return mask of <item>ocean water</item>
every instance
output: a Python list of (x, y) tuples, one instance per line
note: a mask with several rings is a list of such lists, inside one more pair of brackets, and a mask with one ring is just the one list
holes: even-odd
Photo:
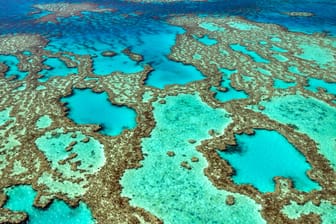
[(129, 74), (141, 71), (143, 69), (141, 65), (137, 65), (137, 63), (129, 59), (126, 54), (120, 53), (119, 54), (111, 58), (109, 57), (105, 57), (100, 54), (97, 55), (93, 60), (93, 71), (98, 75), (107, 75), (117, 71)]
[[(272, 223), (275, 219), (281, 224), (283, 214), (294, 222), (311, 212), (320, 216), (323, 224), (335, 223), (335, 203), (336, 135), (336, 2), (319, 0), (240, 0), (234, 1), (212, 0), (207, 1), (107, 0), (86, 1), (76, 0), (16, 0), (10, 1), (0, 0), (0, 180), (0, 223), (118, 223), (122, 220), (143, 223), (157, 223), (148, 217), (154, 216), (166, 223)], [(276, 131), (280, 124), (289, 126), (314, 141), (320, 154), (329, 162), (329, 167), (318, 167), (319, 183), (309, 178), (307, 172), (316, 171), (302, 154), (286, 138)], [(291, 179), (296, 191), (281, 196), (290, 203), (284, 206), (273, 195), (276, 175)], [(229, 187), (222, 181), (229, 177), (222, 171), (223, 159), (236, 171), (232, 177), (234, 185)], [(273, 121), (270, 131), (259, 129), (265, 118)], [(241, 190), (242, 184), (252, 184), (259, 194)], [(234, 136), (238, 145), (225, 151), (217, 151), (232, 142)], [(238, 134), (240, 129), (255, 129), (255, 135)], [(38, 203), (51, 202), (44, 210), (33, 206), (34, 200)], [(25, 212), (28, 217), (26, 221), (8, 210)], [(79, 201), (78, 207), (71, 207), (69, 202)], [(234, 38), (229, 39), (226, 32), (235, 33)], [(34, 42), (33, 35), (40, 35), (38, 43)], [(306, 203), (293, 200), (306, 197)], [(322, 202), (318, 205), (312, 202), (311, 198)], [(28, 34), (27, 39), (14, 39)], [(269, 213), (270, 206), (276, 210)], [(254, 113), (264, 115), (257, 118)], [(97, 131), (93, 125), (100, 125)]]

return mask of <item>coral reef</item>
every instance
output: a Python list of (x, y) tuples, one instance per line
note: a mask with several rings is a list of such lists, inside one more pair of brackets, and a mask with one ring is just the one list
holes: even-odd
[[(0, 164), (0, 189), (23, 184), (31, 185), (38, 193), (33, 205), (43, 208), (49, 205), (53, 199), (61, 199), (73, 206), (82, 201), (87, 204), (98, 223), (161, 223), (167, 220), (133, 201), (137, 198), (130, 193), (123, 197), (123, 191), (131, 192), (129, 188), (123, 188), (120, 181), (128, 175), (147, 169), (144, 165), (147, 157), (154, 155), (177, 165), (178, 172), (200, 173), (203, 182), (222, 195), (221, 205), (234, 209), (244, 200), (249, 201), (256, 211), (260, 207), (261, 219), (270, 223), (319, 223), (322, 217), (321, 212), (296, 215), (293, 219), (283, 212), (289, 206), (330, 201), (335, 205), (336, 185), (336, 174), (331, 159), (324, 154), (316, 139), (296, 123), (289, 124), (273, 119), (269, 111), (269, 103), (281, 97), (294, 96), (316, 100), (335, 111), (335, 95), (323, 90), (313, 92), (306, 88), (311, 77), (329, 82), (336, 82), (335, 39), (318, 34), (310, 35), (288, 31), (279, 25), (256, 23), (237, 17), (201, 17), (188, 15), (169, 19), (169, 23), (183, 27), (187, 32), (179, 34), (169, 56), (171, 60), (195, 66), (206, 78), (183, 85), (169, 85), (161, 89), (143, 85), (153, 68), (143, 62), (143, 57), (127, 48), (122, 52), (143, 66), (143, 71), (128, 75), (118, 71), (102, 76), (94, 74), (91, 55), (80, 55), (70, 52), (54, 52), (44, 49), (49, 40), (34, 34), (20, 34), (0, 36), (0, 54), (17, 56), (19, 69), (28, 73), (24, 79), (18, 80), (13, 77), (4, 77), (8, 66), (0, 63), (0, 159), (5, 162)], [(235, 135), (243, 133), (253, 135), (255, 129), (275, 130), (282, 135), (305, 156), (312, 168), (307, 175), (321, 186), (321, 190), (302, 192), (295, 189), (290, 178), (275, 177), (276, 191), (264, 194), (251, 185), (237, 185), (232, 180), (235, 170), (228, 162), (219, 157), (217, 150), (230, 150), (229, 145), (236, 145)], [(106, 92), (112, 104), (133, 108), (137, 114), (137, 126), (131, 130), (124, 130), (120, 135), (112, 136), (101, 134), (99, 124), (77, 124), (67, 117), (67, 107), (59, 99), (71, 95), (75, 88), (92, 90), (97, 93)], [(49, 15), (39, 18), (39, 22), (57, 22), (57, 18), (79, 15), (83, 11), (99, 12), (112, 11), (93, 4), (80, 4), (59, 3), (34, 6), (41, 11), (51, 11)], [(50, 77), (41, 83), (41, 71), (49, 67), (43, 63), (48, 58), (56, 58), (65, 63), (68, 68), (77, 68), (78, 74)], [(27, 219), (27, 215), (0, 208), (0, 222), (19, 223)], [(221, 102), (215, 98), (215, 89), (229, 95), (233, 90), (246, 92), (248, 97)], [(82, 155), (81, 147), (87, 147), (94, 152), (96, 164)], [(278, 88), (276, 80), (295, 84), (287, 88)], [(151, 141), (166, 136), (163, 149)], [(220, 88), (224, 77), (230, 80), (231, 89)], [(182, 105), (194, 113), (173, 110), (177, 104)], [(217, 41), (210, 45), (199, 40), (205, 36)], [(55, 157), (50, 150), (52, 142), (61, 156)], [(6, 204), (6, 194), (0, 191), (0, 205)], [(232, 71), (229, 77), (223, 76), (223, 68)], [(176, 130), (168, 129), (165, 124), (176, 125)], [(103, 53), (110, 57), (114, 56), (114, 50)], [(173, 183), (175, 176), (167, 176), (168, 182)], [(161, 111), (164, 120), (157, 120)], [(197, 128), (197, 124), (202, 124), (202, 131)], [(151, 194), (146, 200), (152, 200)], [(201, 137), (195, 136), (199, 131)], [(139, 182), (141, 187), (147, 186)]]
[(38, 10), (31, 13), (32, 14), (38, 14), (42, 12), (46, 11), (50, 12), (50, 14), (44, 15), (37, 19), (36, 18), (36, 22), (47, 22), (58, 23), (58, 18), (64, 18), (74, 16), (80, 16), (82, 12), (95, 12), (99, 13), (106, 12), (115, 12), (116, 10), (117, 9), (107, 8), (100, 8), (99, 5), (92, 3), (52, 3), (50, 4), (38, 4), (34, 5), (34, 8)]

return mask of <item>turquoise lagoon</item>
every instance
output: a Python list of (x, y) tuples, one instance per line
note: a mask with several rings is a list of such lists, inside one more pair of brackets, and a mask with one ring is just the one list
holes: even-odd
[[(206, 160), (201, 153), (194, 148), (204, 139), (210, 138), (208, 132), (211, 128), (218, 132), (222, 133), (231, 120), (228, 113), (222, 109), (213, 109), (203, 102), (198, 95), (187, 95), (181, 94), (177, 96), (165, 98), (167, 104), (154, 103), (154, 116), (157, 123), (150, 137), (142, 139), (142, 151), (146, 155), (141, 168), (127, 171), (122, 178), (121, 183), (123, 187), (122, 195), (131, 198), (131, 205), (142, 207), (156, 215), (167, 223), (265, 223), (258, 211), (261, 207), (248, 197), (223, 190), (218, 190), (203, 173), (204, 168), (208, 165)], [(236, 202), (233, 206), (225, 205), (226, 195), (234, 195)], [(191, 167), (190, 171), (180, 166), (183, 161), (188, 162)], [(170, 150), (175, 151), (175, 157), (169, 157), (166, 153)], [(191, 157), (199, 157), (199, 162), (191, 163)], [(197, 140), (196, 144), (190, 144), (189, 139)]]
[(27, 185), (21, 185), (5, 189), (8, 199), (3, 207), (10, 209), (14, 211), (19, 211), (27, 213), (29, 218), (27, 224), (60, 224), (58, 223), (67, 224), (94, 224), (95, 222), (92, 216), (91, 212), (85, 203), (81, 202), (79, 203), (78, 207), (72, 208), (68, 206), (65, 202), (58, 200), (54, 200), (48, 208), (49, 209), (40, 209), (34, 206), (33, 207), (34, 199), (37, 193), (33, 190), (31, 186)]
[[(261, 192), (271, 192), (275, 190), (275, 183), (273, 180), (274, 177), (279, 176), (289, 178), (293, 181), (295, 188), (302, 191), (310, 191), (314, 189), (320, 189), (319, 185), (308, 178), (306, 172), (312, 168), (305, 160), (305, 157), (288, 142), (285, 137), (275, 131), (260, 130), (256, 130), (254, 135), (248, 135), (244, 134), (240, 135), (235, 135), (237, 144), (236, 146), (229, 146), (226, 151), (220, 151), (219, 154), (223, 159), (227, 160), (234, 169), (236, 171), (233, 177), (233, 181), (238, 184), (250, 184), (254, 186)], [(293, 169), (293, 164), (295, 164), (295, 169)]]
[[(181, 84), (179, 85), (190, 83), (188, 82), (194, 81), (201, 80), (205, 78), (202, 73), (193, 66), (189, 65), (184, 65), (181, 63), (168, 61), (163, 63), (157, 64), (156, 63), (152, 64), (155, 70), (150, 73), (146, 81), (146, 85), (152, 86), (158, 88), (163, 88), (168, 85), (177, 84)], [(161, 60), (167, 60), (166, 58)]]
[(225, 92), (219, 90), (214, 87), (213, 87), (210, 89), (216, 93), (215, 96), (216, 99), (222, 102), (226, 102), (231, 100), (240, 99), (244, 99), (248, 98), (248, 95), (243, 91), (239, 91), (235, 89), (231, 86), (231, 81), (230, 79), (232, 74), (236, 73), (238, 71), (236, 70), (230, 70), (225, 68), (221, 68), (220, 71), (222, 72), (223, 76), (222, 78), (221, 87), (225, 88), (226, 90)]
[(135, 128), (136, 124), (136, 112), (132, 109), (125, 106), (121, 106), (113, 105), (109, 100), (107, 93), (96, 93), (89, 89), (79, 90), (81, 89), (74, 89), (72, 95), (68, 97), (62, 98), (62, 102), (66, 102), (69, 109), (68, 116), (75, 122), (79, 124), (98, 124), (102, 126), (101, 133), (113, 136), (121, 134), (122, 131), (126, 129), (131, 129)]
[(18, 80), (21, 80), (25, 78), (28, 74), (27, 72), (21, 71), (19, 70), (18, 65), (19, 61), (16, 56), (8, 55), (1, 55), (0, 53), (0, 63), (3, 63), (9, 67), (7, 72), (5, 73), (5, 77), (16, 76)]
[(304, 74), (295, 66), (289, 66), (288, 69), (289, 72), (300, 75), (304, 76)]
[(40, 74), (44, 76), (39, 79), (40, 82), (44, 82), (48, 80), (50, 78), (57, 76), (66, 76), (70, 74), (77, 74), (78, 72), (77, 68), (68, 68), (64, 62), (57, 58), (47, 58), (43, 63), (51, 68), (49, 69), (45, 69), (40, 72)]
[(4, 125), (4, 124), (12, 119), (11, 115), (10, 117), (11, 108), (7, 108), (0, 111), (0, 126)]
[(317, 143), (320, 152), (330, 163), (333, 168), (336, 169), (336, 153), (335, 149), (336, 145), (336, 109), (323, 102), (313, 98), (307, 98), (300, 95), (287, 95), (289, 96), (277, 97), (274, 98), (270, 101), (260, 103), (266, 108), (260, 112), (277, 121), (286, 124), (293, 124), (298, 127), (298, 131), (306, 134)]
[(230, 44), (231, 49), (235, 51), (240, 52), (246, 55), (247, 55), (252, 58), (255, 62), (262, 63), (269, 63), (270, 61), (260, 56), (257, 52), (247, 49), (248, 48), (244, 46), (239, 44)]
[(273, 77), (274, 82), (274, 86), (275, 88), (286, 89), (292, 87), (294, 87), (296, 84), (296, 82), (286, 82), (280, 79), (274, 78)]
[(331, 82), (327, 82), (321, 79), (311, 78), (309, 78), (308, 81), (308, 86), (304, 88), (313, 92), (317, 92), (317, 88), (322, 87), (320, 88), (324, 88), (327, 92), (336, 96), (336, 83)]
[(217, 44), (218, 41), (216, 39), (210, 38), (206, 35), (203, 35), (205, 36), (199, 38), (195, 36), (193, 37), (200, 42), (205, 45), (210, 46)]

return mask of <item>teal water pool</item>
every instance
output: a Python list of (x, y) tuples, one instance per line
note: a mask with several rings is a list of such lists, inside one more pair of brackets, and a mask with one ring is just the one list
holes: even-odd
[(107, 93), (96, 93), (89, 89), (79, 90), (81, 89), (74, 89), (72, 95), (64, 98), (60, 101), (67, 103), (67, 107), (69, 108), (68, 117), (78, 124), (97, 124), (102, 126), (101, 133), (113, 136), (121, 134), (122, 131), (126, 129), (131, 129), (135, 128), (136, 124), (136, 112), (132, 109), (125, 106), (120, 106), (114, 105), (109, 101)]
[(261, 113), (265, 114), (271, 118), (285, 124), (293, 124), (297, 126), (299, 131), (305, 133), (312, 139), (318, 143), (319, 152), (328, 159), (332, 167), (336, 170), (336, 153), (335, 149), (336, 125), (336, 109), (325, 103), (311, 97), (307, 98), (300, 95), (289, 95), (282, 97), (275, 97), (270, 101), (260, 103), (266, 108)]
[(6, 77), (15, 76), (16, 76), (17, 79), (20, 80), (24, 79), (28, 74), (28, 73), (24, 71), (20, 71), (18, 65), (19, 61), (17, 58), (17, 57), (10, 55), (1, 55), (0, 53), (0, 63), (3, 63), (8, 66), (8, 70), (5, 74)]
[(78, 74), (78, 69), (76, 68), (68, 68), (64, 62), (57, 58), (47, 58), (44, 62), (45, 65), (49, 66), (50, 69), (45, 69), (40, 72), (40, 74), (44, 76), (39, 79), (40, 82), (45, 82), (49, 79), (56, 76), (66, 76), (72, 74)]
[(231, 75), (237, 73), (237, 70), (230, 70), (225, 68), (221, 68), (220, 71), (221, 71), (223, 75), (220, 87), (222, 87), (220, 89), (212, 87), (214, 88), (210, 89), (215, 92), (215, 98), (221, 102), (226, 102), (232, 100), (244, 99), (248, 98), (248, 94), (247, 94), (243, 91), (236, 90), (236, 89), (231, 86)]
[[(237, 146), (229, 146), (226, 151), (218, 151), (221, 157), (229, 162), (235, 171), (235, 175), (233, 177), (233, 181), (238, 184), (250, 184), (254, 186), (261, 192), (273, 192), (275, 189), (275, 183), (273, 178), (279, 176), (291, 179), (296, 189), (307, 192), (316, 189), (320, 189), (319, 185), (308, 177), (306, 173), (312, 167), (305, 161), (305, 157), (287, 141), (285, 137), (275, 131), (260, 130), (256, 130), (254, 134), (250, 136), (245, 134), (241, 135), (235, 135), (237, 143)], [(295, 164), (295, 169), (293, 169), (293, 164)]]
[(84, 202), (79, 203), (78, 207), (72, 208), (68, 206), (65, 202), (59, 200), (55, 200), (47, 209), (40, 209), (33, 206), (34, 200), (37, 193), (33, 190), (31, 186), (27, 185), (19, 185), (5, 190), (8, 197), (8, 199), (4, 207), (10, 209), (14, 211), (22, 211), (28, 214), (29, 218), (27, 222), (29, 224), (46, 224), (44, 223), (57, 224), (61, 223), (66, 224), (92, 224), (96, 223), (92, 216), (91, 212)]

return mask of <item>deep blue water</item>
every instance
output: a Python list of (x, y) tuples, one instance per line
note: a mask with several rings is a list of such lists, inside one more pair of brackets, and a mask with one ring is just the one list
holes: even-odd
[[(329, 1), (323, 0), (289, 0), (285, 1), (279, 0), (244, 0), (230, 1), (226, 0), (222, 1), (197, 2), (191, 3), (176, 3), (162, 6), (162, 4), (152, 4), (130, 3), (120, 1), (96, 0), (95, 3), (108, 7), (112, 6), (118, 8), (120, 13), (128, 13), (137, 10), (145, 12), (145, 16), (149, 18), (154, 15), (164, 17), (172, 13), (179, 14), (189, 13), (210, 14), (216, 14), (239, 15), (255, 21), (280, 24), (292, 30), (307, 32), (327, 31), (334, 35), (336, 34), (336, 19), (335, 15), (336, 7), (334, 0)], [(13, 31), (28, 30), (45, 33), (50, 33), (56, 25), (50, 24), (49, 26), (34, 24), (30, 21), (31, 17), (27, 15), (30, 10), (32, 5), (37, 4), (56, 2), (65, 2), (61, 0), (35, 0), (29, 1), (19, 0), (11, 1), (1, 0), (4, 4), (0, 4), (0, 18), (2, 22), (0, 26), (1, 33), (10, 33)], [(306, 11), (313, 12), (316, 16), (308, 18), (302, 17), (292, 18), (281, 13), (285, 11)], [(77, 22), (76, 29), (67, 29), (63, 31), (67, 33), (72, 30), (73, 34), (77, 32), (81, 25)], [(53, 33), (62, 32), (62, 29), (55, 29)], [(123, 30), (132, 28), (123, 25)], [(141, 21), (136, 25), (141, 29)], [(69, 0), (66, 2), (79, 2), (75, 0)], [(143, 22), (144, 18), (142, 15), (141, 19)], [(90, 28), (95, 28), (91, 24)], [(55, 27), (61, 27), (59, 24)], [(83, 23), (82, 26), (88, 25)], [(99, 17), (100, 15), (94, 15)]]

